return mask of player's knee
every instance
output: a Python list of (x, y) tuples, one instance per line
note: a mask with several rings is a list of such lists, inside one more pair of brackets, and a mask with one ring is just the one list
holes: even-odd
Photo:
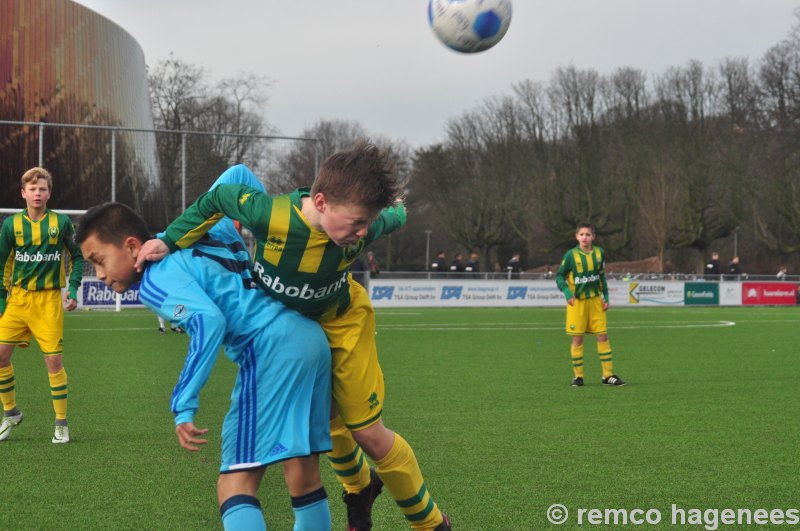
[(373, 459), (379, 459), (386, 455), (394, 443), (394, 433), (390, 430), (380, 421), (379, 422), (362, 430), (352, 432), (353, 437), (362, 449)]

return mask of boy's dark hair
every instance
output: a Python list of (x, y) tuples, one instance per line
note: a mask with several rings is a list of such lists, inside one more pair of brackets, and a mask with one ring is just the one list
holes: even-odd
[(380, 210), (394, 203), (400, 192), (394, 165), (386, 152), (367, 140), (362, 139), (349, 149), (335, 153), (324, 161), (311, 188), (312, 197), (319, 193), (323, 193), (328, 201), (339, 204), (348, 203), (366, 207), (371, 210)]
[(125, 239), (131, 236), (138, 238), (141, 242), (145, 242), (151, 237), (146, 224), (139, 214), (125, 204), (114, 202), (108, 202), (91, 208), (81, 217), (75, 236), (76, 243), (80, 244), (92, 235), (104, 243), (110, 243), (117, 246), (121, 246)]
[(595, 231), (594, 225), (588, 222), (579, 222), (576, 229), (576, 233), (580, 231), (583, 228), (588, 228), (594, 235)]

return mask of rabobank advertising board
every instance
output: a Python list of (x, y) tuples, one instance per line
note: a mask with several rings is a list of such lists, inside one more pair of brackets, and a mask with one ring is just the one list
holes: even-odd
[[(81, 288), (78, 293), (78, 308), (104, 309), (115, 309), (117, 300), (117, 293), (110, 289), (101, 281), (94, 277), (85, 277), (82, 281)], [(139, 298), (139, 283), (137, 282), (121, 295), (121, 306), (126, 307), (144, 307)]]

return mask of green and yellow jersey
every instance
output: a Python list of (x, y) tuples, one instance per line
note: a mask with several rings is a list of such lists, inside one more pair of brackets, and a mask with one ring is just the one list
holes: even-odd
[(608, 301), (608, 287), (604, 271), (605, 259), (605, 251), (596, 245), (588, 252), (582, 251), (579, 245), (565, 253), (556, 276), (556, 283), (558, 288), (568, 300), (574, 296), (577, 299), (586, 299), (602, 295), (604, 301)]
[[(31, 291), (69, 287), (70, 298), (77, 299), (77, 293), (83, 273), (84, 260), (79, 247), (74, 241), (75, 228), (68, 216), (47, 209), (41, 219), (34, 221), (27, 216), (27, 211), (21, 211), (5, 219), (0, 230), (0, 262), (3, 266), (2, 286), (0, 284), (0, 313), (5, 310), (7, 295), (12, 285)], [(69, 253), (70, 268), (69, 281), (66, 280), (66, 253)]]
[(271, 196), (244, 185), (223, 184), (202, 195), (180, 216), (169, 225), (161, 239), (168, 245), (171, 251), (190, 246), (198, 240), (215, 224), (225, 216), (238, 221), (252, 232), (257, 242), (254, 260), (254, 276), (262, 288), (271, 296), (310, 318), (317, 320), (342, 315), (350, 303), (348, 268), (365, 247), (376, 239), (401, 227), (405, 222), (405, 210), (401, 207), (387, 207), (370, 226), (366, 237), (353, 246), (339, 247), (324, 233), (312, 227), (301, 211), (301, 198), (310, 195), (309, 189), (302, 188), (285, 195)]

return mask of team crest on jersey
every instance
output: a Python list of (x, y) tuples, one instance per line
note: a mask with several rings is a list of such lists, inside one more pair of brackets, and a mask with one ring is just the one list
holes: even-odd
[(351, 262), (355, 260), (357, 256), (361, 253), (365, 245), (364, 240), (359, 240), (356, 244), (348, 246), (343, 248), (344, 257), (347, 262)]
[(275, 236), (269, 236), (265, 244), (266, 248), (272, 251), (279, 252), (283, 251), (284, 246), (285, 242), (282, 238)]
[(186, 314), (186, 309), (184, 305), (180, 304), (175, 306), (173, 313), (173, 317), (177, 319), (179, 319), (183, 318)]
[(59, 230), (58, 227), (50, 227), (48, 231), (49, 237), (52, 238), (57, 238), (59, 234)]

